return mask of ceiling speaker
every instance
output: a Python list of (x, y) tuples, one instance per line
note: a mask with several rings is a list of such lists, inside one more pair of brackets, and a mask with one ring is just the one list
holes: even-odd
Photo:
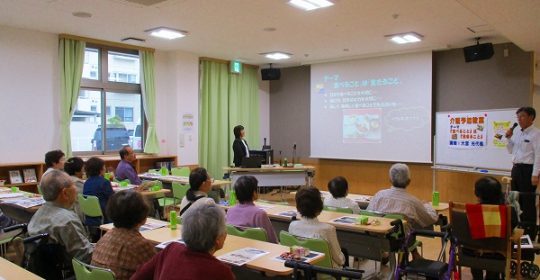
[(267, 68), (265, 69), (261, 69), (261, 72), (262, 80), (279, 80), (281, 75), (280, 70), (281, 69), (273, 68)]
[(463, 49), (466, 62), (470, 62), (489, 59), (494, 55), (494, 51), (492, 43), (485, 43), (483, 44), (478, 44), (471, 46), (466, 47)]

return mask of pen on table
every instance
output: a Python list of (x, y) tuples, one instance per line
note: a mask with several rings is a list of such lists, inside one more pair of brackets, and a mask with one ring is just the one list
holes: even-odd
[(479, 172), (484, 173), (488, 173), (488, 170), (484, 169), (480, 169)]

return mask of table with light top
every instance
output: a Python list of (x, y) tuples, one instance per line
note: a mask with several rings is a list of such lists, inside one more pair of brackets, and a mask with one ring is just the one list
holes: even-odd
[[(396, 260), (395, 253), (401, 244), (400, 240), (396, 240), (391, 236), (396, 230), (395, 226), (391, 225), (392, 219), (377, 217), (368, 217), (369, 225), (361, 225), (357, 223), (347, 224), (335, 222), (334, 220), (345, 216), (357, 219), (360, 215), (351, 214), (328, 211), (322, 211), (318, 218), (319, 221), (330, 224), (336, 227), (337, 236), (341, 247), (347, 248), (349, 255), (378, 261), (382, 260), (383, 252), (389, 252), (390, 266), (392, 272), (396, 267)], [(288, 216), (280, 215), (280, 213), (291, 211), (296, 211), (296, 208), (292, 206), (262, 203), (257, 202), (256, 205), (266, 211), (277, 234), (282, 230), (287, 231), (290, 223), (292, 222), (292, 218)], [(394, 274), (389, 274), (389, 280)], [(301, 219), (298, 214), (296, 219)]]
[[(184, 185), (189, 185), (189, 177), (185, 176), (184, 176), (162, 175), (153, 173), (143, 173), (138, 175), (140, 179), (151, 180), (158, 180), (164, 183), (166, 183), (170, 184), (174, 182), (174, 183), (178, 183)], [(215, 187), (219, 187), (227, 185), (229, 185), (232, 183), (230, 181), (222, 180), (213, 180), (212, 182), (212, 186)]]
[[(227, 235), (223, 248), (217, 251), (214, 255), (217, 257), (233, 251), (249, 247), (263, 250), (270, 253), (249, 262), (245, 266), (247, 268), (266, 273), (267, 275), (284, 276), (292, 275), (293, 269), (291, 268), (285, 267), (283, 262), (276, 261), (274, 258), (285, 252), (289, 252), (289, 247), (277, 244), (250, 239), (231, 235)], [(156, 244), (181, 238), (181, 225), (178, 225), (177, 229), (173, 230), (168, 227), (168, 225), (165, 227), (141, 232), (142, 236), (148, 240)], [(113, 228), (113, 224), (107, 224), (100, 227), (103, 230), (109, 230)], [(147, 222), (156, 223), (162, 223), (164, 222), (152, 219), (148, 219)], [(314, 263), (324, 258), (324, 254), (313, 260)]]
[[(5, 215), (11, 217), (17, 221), (24, 223), (28, 223), (41, 206), (41, 205), (34, 206), (27, 208), (14, 204), (5, 201), (8, 200), (0, 200), (0, 208)], [(168, 189), (161, 189), (157, 191), (146, 190), (144, 191), (140, 191), (143, 197), (150, 199), (158, 198), (168, 194), (172, 191)], [(124, 191), (135, 191), (135, 186), (131, 185), (127, 187), (113, 187), (113, 192)], [(24, 192), (20, 192), (24, 195), (39, 198), (43, 197), (38, 194)], [(0, 192), (11, 192), (10, 188), (0, 187)]]
[(40, 280), (44, 279), (40, 277), (5, 259), (0, 256), (0, 279), (13, 280), (25, 279), (26, 280)]
[(316, 169), (312, 166), (287, 167), (275, 166), (277, 167), (253, 168), (247, 168), (225, 167), (224, 166), (223, 171), (230, 174), (231, 184), (233, 185), (240, 176), (254, 176), (258, 181), (258, 187), (273, 187), (277, 186), (281, 187), (292, 186), (310, 186)]

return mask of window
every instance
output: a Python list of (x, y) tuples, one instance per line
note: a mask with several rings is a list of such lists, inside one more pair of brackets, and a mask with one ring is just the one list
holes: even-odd
[[(74, 152), (91, 152), (95, 153), (116, 152), (123, 146), (129, 144), (136, 150), (142, 150), (143, 146), (144, 122), (144, 116), (140, 83), (140, 75), (139, 56), (137, 51), (113, 49), (101, 46), (87, 45), (80, 90), (75, 111), (71, 123), (71, 143)], [(140, 131), (137, 136), (135, 131)]]
[(119, 117), (122, 121), (127, 122), (132, 122), (133, 120), (133, 108), (127, 107), (116, 107), (115, 110), (115, 115)]

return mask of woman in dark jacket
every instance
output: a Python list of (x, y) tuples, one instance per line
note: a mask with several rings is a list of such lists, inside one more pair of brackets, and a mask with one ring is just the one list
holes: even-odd
[(235, 137), (235, 139), (233, 143), (233, 148), (234, 158), (233, 160), (235, 167), (240, 167), (242, 163), (243, 158), (245, 157), (249, 157), (249, 147), (246, 140), (244, 138), (245, 133), (244, 128), (242, 125), (236, 125), (233, 130)]

